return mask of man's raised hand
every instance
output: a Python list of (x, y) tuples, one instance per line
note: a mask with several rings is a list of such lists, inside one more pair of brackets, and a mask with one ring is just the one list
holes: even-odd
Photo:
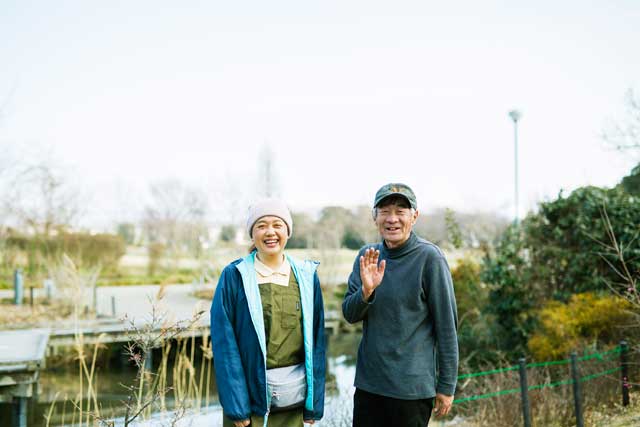
[(360, 264), (360, 275), (362, 286), (363, 297), (366, 302), (373, 292), (380, 284), (383, 278), (386, 264), (386, 260), (382, 260), (378, 266), (378, 262), (380, 251), (369, 247), (360, 258), (359, 262)]

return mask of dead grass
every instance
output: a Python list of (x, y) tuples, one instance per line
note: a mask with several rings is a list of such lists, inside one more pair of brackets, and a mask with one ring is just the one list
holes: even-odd
[(604, 403), (588, 410), (585, 414), (585, 425), (593, 427), (635, 427), (640, 425), (640, 397), (636, 394), (631, 394), (630, 399), (630, 405), (624, 408), (619, 402), (608, 404)]
[[(527, 373), (529, 386), (542, 386), (542, 388), (529, 391), (530, 411), (533, 426), (566, 427), (575, 425), (573, 390), (572, 385), (560, 383), (570, 378), (569, 365), (558, 365), (544, 368), (528, 368)], [(632, 414), (634, 410), (620, 408), (617, 404), (620, 399), (620, 386), (619, 371), (580, 382), (585, 426), (593, 427), (608, 426), (623, 409), (626, 414)], [(510, 427), (522, 424), (521, 396), (518, 392), (460, 403), (455, 406), (455, 413), (466, 420), (479, 426), (490, 425), (496, 427)], [(458, 398), (491, 393), (502, 390), (519, 390), (519, 374), (517, 370), (497, 374), (465, 379), (459, 385)], [(580, 363), (580, 373), (582, 377), (604, 372), (616, 367), (619, 362), (614, 358), (610, 360), (591, 360)], [(625, 427), (638, 424), (627, 424), (621, 423), (619, 427)]]
[(18, 306), (8, 303), (0, 303), (0, 329), (22, 329), (47, 325), (53, 322), (68, 320), (72, 319), (73, 308), (65, 304), (59, 304), (55, 303), (47, 304), (38, 303), (32, 308), (29, 304)]
[(192, 295), (197, 298), (202, 299), (209, 301), (213, 300), (214, 291), (215, 293), (215, 288), (202, 288), (204, 289), (199, 289), (193, 292)]

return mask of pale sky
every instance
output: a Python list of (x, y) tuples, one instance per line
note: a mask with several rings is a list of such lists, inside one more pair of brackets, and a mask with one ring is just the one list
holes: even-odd
[(257, 154), (267, 141), (275, 153), (282, 195), (294, 210), (314, 209), (320, 206), (370, 204), (376, 189), (386, 182), (402, 181), (413, 187), (423, 210), (445, 206), (464, 211), (491, 210), (512, 216), (514, 178), (513, 125), (507, 114), (514, 107), (524, 112), (519, 127), (520, 201), (523, 212), (544, 201), (583, 185), (612, 186), (631, 169), (635, 161), (607, 148), (599, 136), (608, 118), (620, 117), (627, 88), (640, 88), (640, 2), (634, 1), (360, 1), (64, 1), (0, 1), (0, 106), (5, 105), (0, 124), (0, 144), (51, 150), (73, 173), (91, 199), (88, 216), (98, 222), (139, 211), (148, 182), (173, 176), (211, 192), (213, 204), (240, 206), (255, 197)]

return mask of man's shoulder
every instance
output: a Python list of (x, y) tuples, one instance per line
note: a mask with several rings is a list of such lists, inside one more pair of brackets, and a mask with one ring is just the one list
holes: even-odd
[(445, 258), (444, 252), (435, 244), (417, 235), (417, 247), (426, 255), (430, 257), (439, 258)]

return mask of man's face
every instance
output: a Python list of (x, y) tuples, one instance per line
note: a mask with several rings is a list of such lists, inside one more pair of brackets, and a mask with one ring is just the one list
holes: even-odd
[(281, 218), (274, 216), (266, 216), (261, 218), (253, 225), (252, 232), (252, 239), (259, 253), (265, 256), (271, 256), (283, 253), (288, 239), (288, 229), (286, 224)]
[(394, 248), (399, 246), (406, 242), (410, 235), (412, 228), (416, 221), (419, 214), (417, 210), (412, 210), (404, 200), (392, 200), (390, 203), (383, 200), (376, 209), (376, 213), (375, 222), (381, 236), (385, 241), (389, 248)]

